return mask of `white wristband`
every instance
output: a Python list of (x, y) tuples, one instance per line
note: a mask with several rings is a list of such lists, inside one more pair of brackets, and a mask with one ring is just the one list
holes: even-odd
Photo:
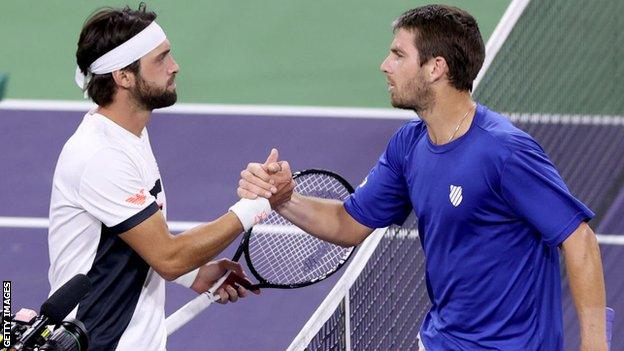
[(229, 208), (238, 218), (242, 224), (245, 231), (247, 231), (254, 225), (266, 219), (271, 211), (271, 207), (269, 201), (265, 198), (259, 197), (253, 200), (247, 199), (242, 199)]
[(186, 287), (189, 288), (192, 286), (198, 274), (199, 270), (199, 268), (198, 268), (181, 276), (174, 280), (176, 283)]

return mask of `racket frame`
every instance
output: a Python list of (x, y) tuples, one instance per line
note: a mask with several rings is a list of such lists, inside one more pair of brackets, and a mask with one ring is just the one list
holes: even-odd
[[(217, 289), (221, 286), (231, 272), (229, 272), (212, 285), (209, 291), (200, 294), (168, 317), (166, 318), (165, 323), (168, 335), (170, 335), (194, 318), (205, 309), (219, 298), (215, 293)], [(248, 248), (252, 233), (251, 229), (245, 233), (232, 260), (238, 262), (243, 254), (249, 269), (253, 275), (259, 282), (259, 284), (251, 284), (241, 283), (247, 290), (254, 290), (260, 288), (293, 289), (310, 285), (323, 280), (329, 277), (339, 270), (350, 258), (355, 250), (355, 247), (351, 248), (348, 256), (338, 265), (332, 270), (328, 272), (323, 276), (313, 280), (301, 283), (291, 284), (276, 284), (266, 281), (256, 270), (252, 263)], [(293, 174), (294, 181), (301, 176), (312, 173), (322, 174), (330, 176), (338, 180), (347, 190), (351, 194), (354, 190), (352, 186), (343, 178), (334, 172), (320, 169), (309, 169)]]
[[(246, 288), (259, 289), (263, 288), (286, 289), (294, 289), (304, 287), (326, 279), (330, 277), (346, 264), (355, 251), (355, 247), (352, 248), (348, 256), (338, 265), (321, 277), (316, 279), (304, 282), (291, 284), (278, 284), (272, 283), (263, 278), (255, 268), (253, 265), (249, 250), (249, 242), (251, 238), (253, 227), (244, 234), (238, 249), (233, 258), (233, 261), (239, 261), (241, 254), (244, 254), (247, 265), (252, 274), (259, 283), (258, 283)], [(307, 169), (293, 174), (293, 180), (305, 175), (312, 174), (321, 174), (329, 176), (340, 182), (351, 195), (354, 191), (354, 188), (341, 176), (333, 172), (322, 169)]]

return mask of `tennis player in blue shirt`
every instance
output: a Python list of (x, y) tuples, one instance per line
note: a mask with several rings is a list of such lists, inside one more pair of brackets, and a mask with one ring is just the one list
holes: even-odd
[(472, 84), (484, 60), (484, 44), (475, 20), (470, 14), (454, 7), (431, 5), (407, 11), (394, 22), (394, 38), (388, 55), (380, 66), (386, 77), (393, 107), (414, 110), (422, 120), (407, 122), (390, 140), (387, 148), (361, 185), (344, 204), (291, 194), (293, 186), (288, 162), (278, 163), (275, 149), (264, 164), (250, 164), (243, 173), (238, 192), (241, 197), (278, 196), (283, 204), (276, 209), (285, 217), (305, 230), (325, 240), (343, 245), (354, 245), (363, 241), (374, 229), (402, 222), (412, 210), (416, 213), (423, 247), (426, 255), (426, 282), (432, 305), (421, 327), (421, 348), (429, 351), (448, 350), (563, 350), (562, 310), (559, 251), (563, 253), (581, 329), (581, 351), (606, 350), (605, 323), (605, 290), (599, 249), (595, 235), (587, 223), (595, 214), (572, 195), (542, 148), (528, 135), (515, 127), (503, 116), (471, 100)]

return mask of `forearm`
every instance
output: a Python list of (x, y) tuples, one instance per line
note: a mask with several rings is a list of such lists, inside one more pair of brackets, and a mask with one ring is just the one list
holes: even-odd
[(338, 245), (347, 246), (353, 246), (359, 244), (372, 230), (356, 223), (349, 215), (346, 211), (342, 202), (336, 200), (332, 200), (309, 197), (294, 193), (290, 200), (279, 208), (278, 211), (281, 215), (307, 232), (321, 239)]
[[(581, 338), (584, 345), (606, 345), (605, 316), (605, 287), (599, 247), (595, 235), (587, 224), (583, 223), (563, 244), (563, 250), (568, 277), (573, 298), (576, 308), (580, 326)], [(594, 350), (594, 346), (587, 348)]]
[(233, 242), (243, 230), (241, 223), (233, 212), (229, 212), (214, 221), (205, 223), (172, 237), (173, 248), (172, 250), (171, 265), (174, 271), (179, 275), (186, 273), (207, 263), (212, 260)]
[(241, 223), (234, 213), (229, 212), (214, 221), (197, 226), (178, 235), (173, 235), (169, 233), (165, 219), (162, 213), (158, 212), (130, 230), (120, 235), (120, 238), (133, 248), (141, 257), (165, 279), (172, 280), (208, 262), (225, 249), (243, 230)]

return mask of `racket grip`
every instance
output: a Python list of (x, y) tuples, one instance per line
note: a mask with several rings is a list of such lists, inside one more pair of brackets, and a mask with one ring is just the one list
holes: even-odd
[(212, 285), (209, 289), (192, 300), (168, 317), (165, 319), (165, 324), (167, 335), (170, 335), (189, 322), (214, 302), (221, 298), (215, 293), (219, 287), (223, 284), (232, 271), (229, 271)]

